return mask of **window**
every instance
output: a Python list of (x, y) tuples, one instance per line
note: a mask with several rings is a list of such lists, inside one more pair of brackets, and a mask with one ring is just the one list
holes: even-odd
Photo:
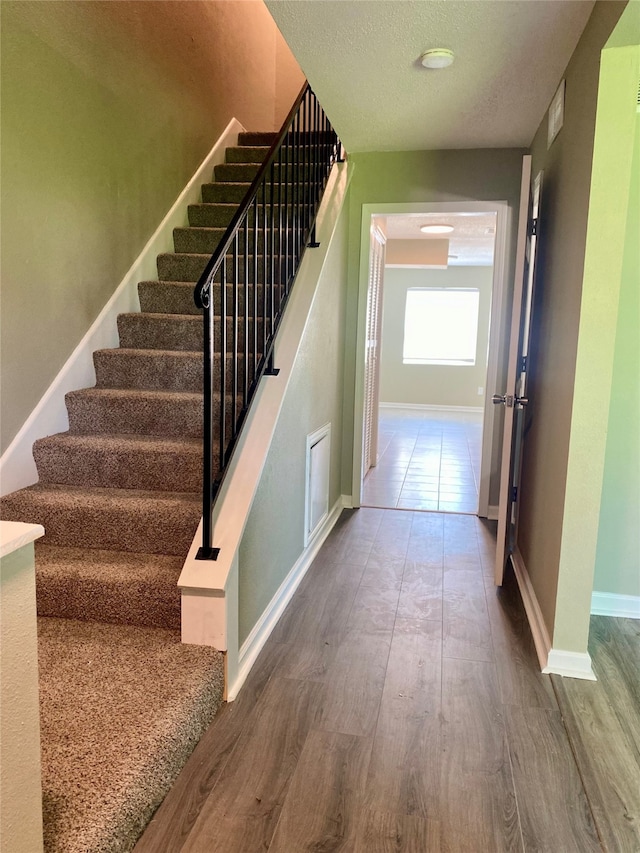
[(476, 360), (479, 302), (479, 290), (475, 288), (410, 288), (407, 292), (404, 333), (403, 360), (404, 364), (474, 365)]

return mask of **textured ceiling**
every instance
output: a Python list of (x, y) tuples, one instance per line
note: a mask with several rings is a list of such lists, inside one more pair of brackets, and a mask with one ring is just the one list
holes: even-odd
[(446, 213), (398, 214), (376, 217), (377, 221), (383, 220), (381, 226), (388, 239), (432, 239), (420, 231), (421, 226), (427, 224), (451, 224), (455, 230), (447, 235), (433, 235), (437, 240), (445, 236), (449, 238), (449, 266), (491, 266), (493, 262), (496, 224), (496, 215), (493, 211), (485, 213)]
[[(591, 0), (265, 0), (274, 18), (349, 152), (372, 151), (529, 146), (595, 3)], [(436, 71), (423, 68), (418, 59), (425, 49), (442, 46), (454, 50), (457, 59), (450, 68)]]

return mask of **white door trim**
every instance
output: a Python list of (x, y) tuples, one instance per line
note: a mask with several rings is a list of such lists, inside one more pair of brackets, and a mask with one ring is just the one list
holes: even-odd
[(503, 354), (501, 350), (505, 325), (506, 301), (508, 290), (505, 280), (507, 273), (508, 236), (510, 223), (510, 210), (507, 201), (462, 201), (455, 202), (443, 202), (362, 204), (360, 265), (359, 273), (355, 377), (352, 488), (353, 504), (356, 508), (361, 504), (363, 439), (366, 322), (371, 217), (397, 214), (424, 213), (496, 212), (496, 232), (489, 345), (484, 416), (478, 515), (485, 517), (489, 510), (490, 477), (495, 414), (495, 408), (491, 402), (491, 396), (496, 387), (499, 365)]

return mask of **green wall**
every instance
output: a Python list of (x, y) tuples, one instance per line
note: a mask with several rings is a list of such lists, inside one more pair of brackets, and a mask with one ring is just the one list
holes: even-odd
[[(347, 331), (345, 373), (345, 435), (343, 469), (343, 492), (350, 495), (352, 490), (355, 379), (361, 239), (362, 204), (476, 201), (508, 201), (513, 221), (517, 220), (523, 150), (517, 149), (469, 150), (388, 152), (356, 153), (349, 158), (355, 169), (350, 190), (349, 256), (349, 288), (347, 306)], [(501, 418), (496, 417), (494, 443), (496, 450), (492, 464), (491, 504), (497, 503), (499, 454)], [(512, 281), (515, 256), (515, 227), (509, 239), (509, 261), (505, 273), (507, 281)], [(506, 340), (500, 354), (500, 365), (506, 364)], [(511, 308), (506, 305), (506, 316), (502, 318), (503, 328)], [(368, 253), (368, 245), (363, 250)]]
[(253, 0), (183, 0), (179, 2), (105, 2), (1, 0), (2, 104), (1, 148), (2, 260), (2, 417), (1, 448), (6, 448), (122, 279), (153, 232), (233, 116), (250, 129), (272, 130), (283, 118), (303, 79), (264, 4)]
[(640, 228), (640, 114), (636, 119), (635, 140), (618, 312), (602, 493), (595, 568), (594, 589), (600, 592), (640, 596)]
[[(384, 276), (382, 342), (380, 361), (380, 401), (387, 402), (468, 407), (483, 407), (485, 398), (484, 393), (478, 396), (478, 387), (485, 387), (486, 377), (490, 313), (493, 277), (493, 267), (473, 267), (451, 266), (445, 270), (430, 270), (386, 268)], [(480, 292), (476, 362), (473, 366), (403, 364), (403, 349), (406, 296), (409, 287), (445, 287), (460, 288), (477, 287)]]
[(306, 437), (327, 423), (331, 423), (331, 465), (329, 495), (330, 510), (341, 495), (342, 421), (345, 329), (345, 306), (347, 283), (347, 249), (348, 207), (346, 201), (336, 226), (276, 428), (240, 547), (239, 556), (239, 639), (243, 643), (304, 549)]

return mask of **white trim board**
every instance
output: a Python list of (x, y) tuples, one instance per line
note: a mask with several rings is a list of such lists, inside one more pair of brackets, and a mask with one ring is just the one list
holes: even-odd
[(237, 696), (258, 656), (319, 551), (322, 545), (335, 525), (343, 509), (350, 506), (352, 499), (348, 496), (341, 496), (336, 502), (322, 524), (287, 575), (249, 635), (242, 645), (239, 651), (237, 672), (232, 684), (227, 687), (227, 701), (233, 701)]
[(391, 402), (380, 402), (378, 407), (386, 409), (399, 409), (403, 410), (430, 411), (456, 412), (463, 413), (465, 412), (481, 414), (484, 410), (484, 406), (476, 407), (449, 405), (427, 404), (397, 403)]
[(137, 282), (157, 279), (157, 254), (173, 251), (173, 229), (187, 224), (187, 205), (200, 202), (201, 184), (212, 179), (214, 166), (224, 162), (225, 148), (237, 144), (238, 134), (245, 129), (234, 117), (177, 199), (124, 277), (113, 294), (65, 363), (62, 368), (0, 459), (0, 494), (5, 494), (35, 483), (38, 478), (31, 450), (36, 439), (69, 429), (65, 398), (67, 392), (95, 385), (93, 354), (94, 350), (118, 347), (117, 314), (139, 311)]
[(579, 653), (556, 649), (551, 648), (549, 652), (547, 664), (541, 671), (546, 674), (556, 674), (561, 676), (593, 681), (597, 680), (592, 668), (592, 664), (591, 659), (588, 653)]
[(591, 611), (591, 615), (598, 615), (622, 618), (640, 619), (640, 596), (634, 596), (594, 591), (592, 594)]
[(547, 674), (555, 674), (563, 676), (595, 681), (596, 677), (593, 671), (589, 654), (585, 652), (581, 653), (552, 648), (551, 642), (537, 598), (520, 552), (517, 550), (511, 555), (511, 559), (532, 634), (542, 673)]

